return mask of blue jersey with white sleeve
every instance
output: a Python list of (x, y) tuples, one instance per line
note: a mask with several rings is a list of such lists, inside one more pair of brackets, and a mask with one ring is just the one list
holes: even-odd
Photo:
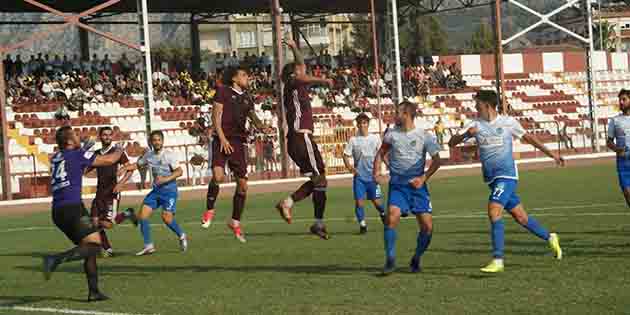
[(177, 188), (176, 179), (160, 185), (155, 184), (157, 176), (171, 176), (174, 170), (180, 166), (174, 153), (164, 149), (157, 153), (153, 150), (147, 151), (142, 157), (138, 159), (137, 163), (139, 167), (148, 167), (153, 177), (153, 189), (163, 192), (176, 192)]
[(416, 128), (409, 131), (404, 131), (401, 127), (397, 126), (388, 130), (384, 137), (383, 142), (391, 146), (389, 153), (390, 184), (407, 184), (414, 178), (424, 175), (425, 170), (426, 154), (433, 156), (439, 152), (440, 148), (434, 136), (428, 133), (423, 128)]
[(373, 174), (373, 166), (376, 155), (380, 147), (381, 143), (379, 136), (374, 134), (370, 134), (366, 136), (358, 136), (352, 137), (346, 145), (344, 152), (344, 155), (353, 157), (354, 165), (357, 172), (357, 177), (368, 182), (374, 181)]
[(459, 133), (463, 134), (471, 128), (477, 128), (477, 132), (474, 136), (478, 145), (484, 180), (488, 184), (498, 178), (502, 178), (518, 180), (518, 172), (515, 161), (513, 157), (513, 137), (521, 139), (526, 132), (517, 120), (509, 116), (499, 115), (494, 120), (489, 122), (482, 119), (477, 119), (473, 120), (463, 127)]

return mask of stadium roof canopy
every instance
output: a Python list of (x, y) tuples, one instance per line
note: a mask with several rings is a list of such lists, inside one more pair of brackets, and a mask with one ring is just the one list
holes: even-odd
[[(270, 1), (266, 0), (148, 0), (148, 13), (268, 13), (270, 9)], [(312, 13), (370, 13), (370, 0), (279, 0), (285, 13), (305, 14)], [(43, 4), (48, 5), (62, 12), (81, 12), (108, 1), (104, 0), (37, 0)], [(1, 0), (0, 12), (11, 12), (15, 13), (22, 12), (46, 12), (39, 8), (21, 0)], [(102, 12), (119, 13), (137, 13), (137, 0), (123, 0), (112, 6), (107, 8)], [(386, 9), (387, 0), (375, 0), (377, 10), (382, 12)], [(398, 1), (402, 4), (408, 1)]]

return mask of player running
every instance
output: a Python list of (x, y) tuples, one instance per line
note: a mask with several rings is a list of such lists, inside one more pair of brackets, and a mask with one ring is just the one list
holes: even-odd
[[(365, 212), (364, 208), (366, 198), (372, 202), (379, 213), (381, 220), (384, 220), (385, 214), (381, 199), (381, 190), (379, 185), (375, 180), (373, 176), (373, 166), (376, 155), (381, 145), (380, 139), (378, 135), (370, 134), (368, 132), (370, 117), (364, 113), (360, 113), (355, 119), (358, 129), (358, 134), (350, 139), (347, 144), (344, 151), (343, 160), (346, 167), (353, 175), (353, 190), (355, 202), (355, 213), (360, 229), (360, 234), (367, 234), (367, 224), (365, 221)], [(353, 157), (353, 164), (350, 163), (349, 157)]]
[(620, 187), (622, 191), (628, 207), (630, 207), (630, 141), (626, 138), (630, 136), (630, 90), (622, 89), (618, 95), (621, 114), (609, 119), (607, 134), (607, 147), (617, 153), (617, 171)]
[(245, 68), (228, 68), (225, 73), (225, 86), (218, 90), (213, 109), (212, 119), (215, 130), (214, 138), (212, 142), (212, 163), (213, 175), (208, 187), (207, 198), (207, 209), (202, 218), (202, 227), (208, 229), (215, 215), (215, 203), (220, 189), (219, 184), (225, 181), (225, 169), (226, 163), (236, 178), (237, 184), (233, 198), (232, 220), (228, 223), (228, 227), (232, 230), (236, 238), (241, 242), (246, 242), (241, 225), (241, 218), (244, 208), (248, 189), (247, 166), (247, 140), (248, 132), (246, 125), (248, 118), (258, 131), (272, 132), (271, 128), (264, 125), (256, 115), (252, 96), (246, 91), (249, 87), (249, 74)]
[[(397, 106), (396, 126), (388, 131), (384, 136), (383, 142), (374, 160), (373, 171), (374, 178), (381, 178), (381, 163), (387, 155), (389, 162), (390, 178), (388, 196), (388, 210), (384, 228), (384, 237), (386, 260), (383, 272), (385, 276), (395, 271), (395, 245), (397, 237), (396, 228), (400, 222), (400, 216), (407, 216), (409, 212), (416, 216), (420, 231), (417, 236), (417, 244), (414, 255), (410, 262), (410, 270), (415, 273), (421, 271), (420, 259), (430, 244), (432, 237), (432, 207), (427, 182), (437, 171), (441, 165), (439, 155), (440, 148), (433, 136), (420, 127), (416, 127), (414, 122), (417, 111), (417, 105), (409, 102), (402, 102)], [(425, 171), (425, 161), (427, 153), (432, 159), (429, 169)]]
[(491, 190), (487, 209), (491, 225), (491, 234), (494, 259), (486, 266), (481, 268), (481, 272), (492, 273), (504, 271), (504, 223), (502, 217), (502, 209), (507, 210), (518, 223), (533, 234), (547, 242), (557, 259), (562, 259), (562, 250), (559, 243), (559, 236), (555, 233), (550, 233), (536, 220), (526, 213), (517, 193), (518, 173), (513, 156), (513, 137), (518, 138), (532, 145), (556, 161), (557, 165), (564, 166), (564, 159), (548, 150), (536, 137), (526, 132), (516, 119), (508, 116), (500, 115), (497, 111), (497, 96), (494, 91), (482, 90), (475, 95), (477, 113), (480, 117), (470, 122), (461, 129), (458, 134), (453, 136), (449, 142), (449, 146), (453, 147), (471, 138), (475, 138), (478, 145), (484, 180)]
[[(151, 131), (150, 138), (152, 149), (148, 151), (135, 163), (129, 164), (120, 171), (128, 172), (136, 170), (139, 168), (148, 167), (153, 175), (153, 188), (143, 201), (143, 206), (137, 216), (144, 243), (144, 248), (135, 255), (140, 256), (154, 253), (156, 250), (152, 240), (150, 224), (148, 219), (154, 209), (163, 208), (161, 215), (164, 224), (177, 235), (180, 245), (182, 251), (186, 251), (188, 247), (187, 237), (175, 219), (176, 205), (178, 197), (178, 192), (176, 179), (183, 175), (183, 171), (178, 162), (174, 154), (170, 151), (163, 148), (164, 138), (162, 131)], [(123, 185), (129, 177), (123, 177), (118, 185)]]
[(56, 226), (77, 246), (67, 251), (53, 255), (45, 256), (43, 260), (44, 277), (48, 280), (59, 265), (66, 262), (84, 260), (84, 271), (86, 275), (89, 289), (88, 302), (105, 300), (109, 298), (101, 293), (98, 287), (98, 277), (96, 259), (101, 250), (101, 238), (98, 232), (99, 228), (93, 224), (81, 198), (82, 178), (85, 170), (90, 167), (103, 167), (113, 165), (118, 162), (123, 152), (117, 148), (110, 154), (97, 156), (93, 153), (81, 148), (80, 140), (70, 126), (65, 126), (57, 129), (55, 136), (59, 150), (51, 160), (52, 168), (51, 172), (52, 176), (51, 185), (52, 195), (52, 219)]
[[(117, 174), (119, 165), (124, 167), (129, 161), (127, 155), (123, 152), (118, 162), (112, 165), (100, 167), (96, 168), (97, 176), (97, 186), (96, 195), (91, 207), (91, 213), (93, 224), (101, 229), (99, 233), (101, 237), (103, 249), (102, 253), (104, 257), (109, 257), (113, 256), (113, 249), (104, 229), (111, 229), (113, 226), (113, 220), (120, 224), (126, 218), (134, 218), (133, 209), (130, 208), (121, 213), (117, 214), (117, 209), (120, 199), (120, 195), (118, 191), (114, 191), (118, 181)], [(102, 156), (112, 154), (116, 151), (112, 141), (112, 127), (102, 127), (99, 131), (99, 139), (101, 142), (102, 148), (96, 151), (96, 156)], [(124, 176), (129, 176), (133, 172), (129, 172)], [(92, 167), (86, 172), (90, 172), (95, 167)]]
[(298, 188), (293, 194), (278, 202), (276, 208), (287, 223), (291, 223), (292, 217), (292, 208), (294, 204), (306, 198), (312, 194), (315, 222), (310, 228), (310, 232), (324, 239), (329, 239), (329, 235), (323, 221), (326, 204), (326, 196), (327, 184), (325, 165), (317, 145), (314, 140), (313, 133), (314, 128), (312, 110), (308, 87), (312, 85), (324, 85), (333, 86), (333, 80), (315, 77), (307, 75), (304, 60), (295, 43), (291, 40), (284, 41), (291, 49), (294, 56), (294, 62), (285, 65), (282, 72), (282, 79), (285, 85), (284, 98), (284, 103), (288, 128), (286, 136), (288, 154), (298, 167), (303, 175), (308, 176), (309, 180)]

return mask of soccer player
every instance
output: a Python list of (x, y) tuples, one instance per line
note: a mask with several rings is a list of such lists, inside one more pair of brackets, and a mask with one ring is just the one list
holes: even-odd
[[(355, 119), (358, 128), (358, 132), (357, 136), (351, 137), (346, 146), (344, 151), (343, 160), (346, 167), (353, 175), (353, 190), (355, 202), (355, 214), (360, 227), (360, 234), (367, 234), (367, 224), (365, 221), (365, 213), (364, 209), (366, 197), (371, 201), (379, 213), (380, 218), (384, 221), (385, 214), (381, 199), (381, 190), (379, 185), (375, 180), (373, 176), (373, 166), (375, 157), (381, 145), (380, 139), (378, 135), (370, 134), (368, 132), (370, 117), (364, 113), (360, 113)], [(353, 164), (350, 163), (349, 157), (353, 157)]]
[(237, 184), (233, 198), (232, 220), (228, 223), (228, 227), (232, 230), (236, 238), (241, 242), (246, 242), (241, 225), (241, 218), (245, 204), (248, 186), (247, 169), (247, 141), (248, 132), (246, 125), (248, 118), (257, 130), (269, 132), (271, 128), (264, 125), (256, 115), (252, 96), (246, 91), (249, 87), (249, 75), (246, 69), (238, 67), (226, 69), (224, 79), (225, 86), (219, 89), (215, 99), (212, 117), (215, 134), (212, 142), (212, 161), (213, 175), (208, 187), (207, 198), (207, 209), (202, 218), (202, 227), (208, 229), (215, 215), (215, 203), (220, 189), (219, 184), (225, 181), (225, 169), (226, 163), (235, 176)]
[[(406, 216), (411, 212), (416, 218), (420, 230), (417, 236), (417, 246), (410, 262), (410, 270), (415, 273), (421, 271), (421, 257), (427, 249), (432, 239), (432, 207), (427, 182), (440, 167), (439, 146), (433, 136), (420, 127), (416, 127), (414, 122), (417, 112), (417, 105), (406, 101), (399, 104), (397, 108), (396, 126), (388, 131), (384, 136), (383, 142), (374, 160), (373, 171), (374, 178), (381, 178), (381, 163), (388, 155), (390, 175), (388, 198), (388, 209), (384, 229), (384, 237), (386, 261), (383, 271), (383, 275), (388, 275), (395, 271), (395, 245), (397, 237), (396, 228), (400, 222), (401, 215)], [(425, 161), (427, 153), (431, 158), (431, 165), (425, 173)]]
[(48, 280), (59, 264), (79, 260), (84, 260), (84, 271), (86, 275), (89, 289), (88, 302), (106, 300), (109, 298), (101, 293), (98, 287), (98, 279), (96, 259), (101, 250), (101, 238), (98, 232), (99, 228), (93, 224), (81, 198), (82, 178), (85, 170), (90, 167), (103, 167), (112, 165), (118, 162), (122, 154), (118, 148), (111, 154), (98, 156), (81, 148), (80, 140), (70, 126), (65, 126), (57, 129), (55, 136), (59, 151), (51, 158), (52, 170), (51, 190), (53, 195), (52, 206), (52, 219), (56, 226), (77, 246), (67, 251), (53, 255), (45, 256), (43, 260), (44, 277)]
[(299, 202), (312, 194), (315, 222), (310, 228), (310, 232), (324, 239), (328, 239), (329, 235), (323, 221), (326, 203), (327, 181), (325, 171), (325, 165), (317, 145), (314, 140), (313, 133), (314, 128), (311, 104), (308, 87), (312, 85), (324, 85), (333, 86), (333, 80), (315, 77), (307, 75), (304, 60), (295, 43), (291, 40), (284, 41), (292, 50), (294, 57), (294, 62), (285, 65), (282, 72), (282, 79), (285, 85), (284, 98), (284, 103), (288, 128), (287, 136), (287, 150), (290, 157), (297, 165), (303, 175), (308, 176), (309, 180), (298, 188), (293, 194), (278, 202), (276, 208), (287, 223), (291, 223), (292, 217), (292, 208), (295, 202)]
[[(163, 221), (171, 231), (177, 235), (180, 245), (182, 251), (186, 251), (188, 247), (187, 237), (175, 219), (176, 205), (178, 197), (178, 192), (176, 179), (183, 175), (183, 171), (176, 158), (172, 152), (163, 148), (164, 138), (163, 132), (158, 130), (150, 132), (150, 140), (152, 149), (146, 152), (136, 163), (129, 164), (120, 170), (128, 173), (139, 168), (148, 167), (152, 174), (153, 180), (152, 190), (145, 198), (143, 202), (143, 206), (137, 216), (144, 243), (144, 248), (135, 255), (140, 256), (154, 253), (156, 250), (152, 240), (150, 224), (148, 219), (154, 209), (163, 208), (161, 215)], [(128, 177), (123, 177), (118, 185), (123, 185), (126, 181)]]
[[(118, 206), (119, 198), (119, 192), (114, 190), (118, 180), (117, 175), (119, 165), (125, 166), (129, 161), (127, 155), (123, 152), (118, 162), (112, 165), (100, 167), (96, 168), (97, 176), (97, 186), (96, 195), (91, 207), (91, 213), (93, 224), (101, 229), (100, 234), (104, 251), (102, 253), (104, 257), (109, 257), (113, 256), (113, 249), (104, 229), (111, 229), (113, 225), (112, 219), (119, 223), (126, 217), (133, 217), (133, 209), (129, 209), (117, 215), (114, 212)], [(115, 147), (112, 142), (112, 136), (113, 132), (111, 127), (103, 127), (99, 129), (99, 139), (102, 145), (100, 149), (95, 152), (97, 156), (112, 154), (115, 152)], [(87, 172), (91, 171), (92, 167)]]
[(475, 95), (476, 107), (479, 117), (465, 125), (449, 142), (449, 146), (453, 147), (471, 138), (475, 138), (478, 145), (484, 180), (491, 190), (487, 207), (491, 228), (491, 234), (494, 259), (486, 266), (481, 269), (482, 272), (493, 273), (504, 271), (504, 223), (502, 217), (503, 209), (507, 210), (518, 223), (533, 234), (547, 242), (557, 259), (562, 259), (562, 250), (559, 243), (559, 236), (555, 233), (550, 233), (536, 220), (527, 214), (517, 193), (518, 173), (513, 156), (513, 137), (521, 139), (537, 148), (547, 155), (555, 160), (558, 165), (564, 166), (564, 159), (548, 150), (536, 137), (526, 132), (516, 119), (508, 116), (500, 115), (497, 111), (497, 95), (494, 91), (482, 90)]
[(624, 196), (628, 207), (630, 207), (630, 141), (625, 137), (630, 137), (630, 90), (623, 89), (618, 93), (619, 102), (619, 106), (622, 113), (620, 115), (610, 118), (607, 131), (607, 147), (617, 153), (617, 170), (620, 187)]

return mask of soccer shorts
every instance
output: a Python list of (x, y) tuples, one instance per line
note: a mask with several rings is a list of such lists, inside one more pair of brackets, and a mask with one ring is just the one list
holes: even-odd
[(99, 196), (97, 195), (93, 201), (91, 207), (91, 217), (98, 217), (102, 221), (107, 221), (111, 222), (111, 219), (113, 215), (114, 210), (113, 208), (115, 196), (114, 195), (108, 196)]
[(215, 137), (212, 142), (212, 168), (217, 167), (225, 168), (226, 164), (227, 164), (233, 174), (239, 178), (247, 178), (247, 147), (245, 143), (238, 138), (230, 138), (229, 142), (232, 147), (233, 151), (232, 153), (228, 155), (221, 151), (221, 147), (220, 140)]
[(382, 198), (380, 186), (374, 181), (369, 181), (363, 180), (356, 176), (353, 179), (353, 191), (355, 200), (365, 200), (367, 196), (367, 200), (374, 200)]
[(489, 198), (489, 202), (492, 202), (500, 204), (509, 212), (521, 203), (520, 199), (516, 192), (517, 190), (518, 181), (514, 179), (497, 178), (492, 182), (488, 185), (491, 191)]
[(300, 169), (301, 174), (308, 176), (321, 175), (325, 174), (325, 166), (320, 152), (312, 134), (308, 133), (303, 133), (289, 132), (287, 135), (287, 150), (290, 157)]
[(178, 191), (162, 191), (154, 188), (145, 198), (143, 204), (148, 206), (152, 209), (162, 208), (166, 211), (174, 213), (176, 212), (176, 206), (178, 195)]
[(432, 214), (432, 207), (430, 199), (430, 195), (426, 184), (417, 189), (408, 184), (391, 184), (390, 182), (388, 194), (388, 206), (394, 206), (400, 209), (402, 216), (406, 216), (410, 213), (415, 215), (429, 213), (427, 214)]
[(617, 171), (619, 182), (620, 187), (622, 191), (630, 187), (630, 166), (630, 162), (626, 159), (617, 158)]
[(97, 227), (93, 226), (92, 221), (83, 203), (77, 204), (70, 204), (57, 207), (52, 209), (52, 218), (54, 223), (75, 245), (80, 243), (82, 239), (91, 234), (100, 231)]

